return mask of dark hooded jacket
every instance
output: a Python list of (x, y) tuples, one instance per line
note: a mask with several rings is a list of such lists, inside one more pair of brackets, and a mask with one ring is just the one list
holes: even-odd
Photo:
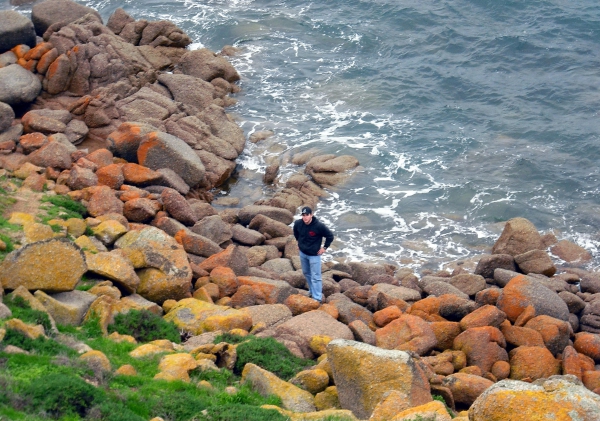
[(316, 256), (322, 245), (323, 238), (325, 238), (324, 248), (328, 248), (334, 239), (333, 233), (322, 223), (314, 216), (313, 216), (310, 224), (305, 224), (302, 219), (296, 220), (293, 226), (293, 232), (298, 244), (299, 248), (305, 255)]

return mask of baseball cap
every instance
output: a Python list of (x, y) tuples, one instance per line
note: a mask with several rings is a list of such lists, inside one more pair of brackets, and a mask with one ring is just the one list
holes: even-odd
[(306, 206), (302, 208), (301, 213), (302, 214), (312, 214), (312, 209), (310, 207)]

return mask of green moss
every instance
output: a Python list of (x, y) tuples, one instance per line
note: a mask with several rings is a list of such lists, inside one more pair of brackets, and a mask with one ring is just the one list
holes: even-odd
[(225, 342), (231, 344), (238, 344), (243, 342), (248, 339), (247, 338), (239, 335), (232, 334), (228, 332), (225, 333), (217, 335), (213, 343), (217, 344), (223, 342)]
[(42, 207), (45, 211), (47, 215), (41, 218), (44, 223), (52, 219), (58, 218), (66, 220), (72, 218), (77, 218), (81, 219), (87, 215), (87, 210), (85, 206), (67, 196), (56, 195), (54, 196), (44, 196), (41, 201), (49, 204)]
[(24, 393), (30, 401), (30, 406), (39, 411), (43, 411), (56, 418), (66, 415), (76, 415), (85, 417), (90, 409), (95, 405), (100, 404), (105, 400), (105, 396), (101, 389), (98, 389), (77, 376), (59, 373), (54, 373), (41, 377), (40, 381), (32, 382), (25, 388)]
[(100, 315), (94, 312), (88, 317), (88, 318), (81, 326), (80, 330), (84, 334), (86, 338), (91, 338), (102, 337), (103, 333), (100, 322)]
[(131, 310), (125, 314), (118, 314), (115, 318), (114, 323), (108, 326), (109, 333), (116, 332), (133, 336), (139, 342), (148, 342), (160, 339), (167, 339), (176, 343), (180, 343), (181, 339), (179, 331), (174, 323), (170, 322), (155, 314), (145, 310)]
[(286, 381), (293, 377), (299, 372), (314, 364), (312, 360), (299, 358), (294, 355), (282, 344), (271, 338), (257, 338), (253, 336), (247, 336), (248, 340), (238, 345), (236, 349), (237, 353), (237, 358), (234, 370), (235, 374), (240, 374), (244, 367), (248, 363), (252, 363), (259, 366), (264, 369), (269, 371)]
[(5, 336), (2, 342), (2, 346), (12, 345), (27, 351), (37, 353), (43, 355), (60, 355), (58, 354), (76, 355), (75, 351), (53, 340), (45, 338), (42, 336), (37, 337), (36, 339), (32, 339), (26, 336), (22, 333), (13, 329), (7, 329)]
[(26, 323), (35, 325), (40, 324), (44, 327), (45, 332), (48, 333), (51, 331), (52, 327), (48, 314), (42, 311), (32, 309), (27, 302), (21, 297), (17, 296), (5, 300), (4, 304), (10, 309), (12, 314), (11, 318), (16, 318)]

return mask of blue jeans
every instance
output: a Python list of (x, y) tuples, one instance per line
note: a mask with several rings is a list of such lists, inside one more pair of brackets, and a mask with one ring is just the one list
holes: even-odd
[(308, 285), (310, 296), (317, 301), (322, 301), (322, 287), (321, 264), (321, 256), (313, 256), (307, 255), (300, 251), (300, 258), (302, 270)]

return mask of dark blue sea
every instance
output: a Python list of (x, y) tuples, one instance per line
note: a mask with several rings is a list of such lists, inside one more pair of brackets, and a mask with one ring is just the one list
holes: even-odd
[[(598, 0), (418, 0), (325, 1), (265, 0), (143, 0), (103, 0), (82, 2), (99, 10), (105, 21), (120, 6), (136, 19), (172, 20), (193, 38), (192, 48), (206, 47), (218, 52), (224, 45), (234, 45), (242, 51), (232, 61), (242, 76), (237, 105), (229, 109), (248, 136), (257, 131), (272, 130), (275, 136), (257, 144), (249, 144), (239, 160), (237, 176), (215, 196), (238, 197), (244, 206), (274, 192), (262, 184), (262, 174), (269, 163), (281, 163), (281, 183), (302, 168), (291, 163), (292, 155), (312, 149), (322, 153), (357, 156), (362, 166), (347, 183), (332, 190), (315, 213), (336, 231), (332, 258), (396, 262), (409, 266), (436, 269), (451, 261), (468, 260), (489, 250), (501, 232), (502, 222), (514, 217), (526, 217), (540, 230), (577, 243), (595, 255), (590, 270), (600, 267), (600, 7)], [(27, 14), (31, 6), (12, 7)]]

